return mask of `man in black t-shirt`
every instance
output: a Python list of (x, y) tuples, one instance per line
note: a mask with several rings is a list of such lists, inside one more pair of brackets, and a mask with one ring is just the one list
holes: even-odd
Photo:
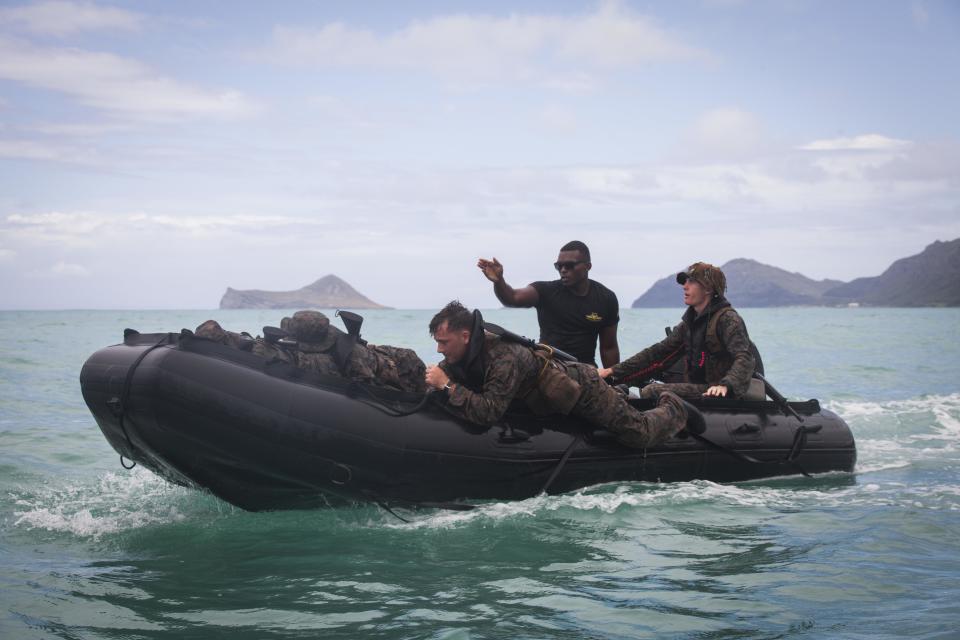
[(494, 285), (494, 291), (500, 301), (507, 307), (536, 307), (541, 332), (539, 341), (567, 352), (582, 362), (596, 365), (595, 356), (598, 338), (602, 365), (608, 367), (619, 362), (619, 350), (616, 333), (619, 320), (619, 305), (616, 295), (603, 285), (587, 278), (591, 266), (589, 248), (581, 241), (572, 241), (563, 246), (554, 265), (560, 275), (560, 280), (534, 282), (520, 289), (514, 289), (503, 279), (503, 265), (495, 258), (478, 260), (478, 266)]

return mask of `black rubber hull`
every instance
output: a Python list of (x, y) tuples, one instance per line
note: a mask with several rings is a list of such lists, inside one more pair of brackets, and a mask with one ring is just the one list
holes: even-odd
[(450, 417), (442, 408), (430, 405), (412, 415), (397, 417), (391, 413), (414, 405), (419, 398), (350, 384), (338, 379), (323, 379), (283, 364), (268, 364), (256, 356), (185, 335), (128, 333), (124, 343), (97, 351), (85, 364), (80, 375), (83, 397), (108, 441), (117, 452), (175, 483), (207, 489), (227, 502), (249, 510), (305, 508), (358, 500), (392, 503), (438, 503), (469, 499), (523, 499), (540, 493), (574, 438), (579, 440), (549, 489), (552, 494), (612, 481), (685, 481), (695, 479), (729, 482), (783, 475), (853, 470), (856, 459), (854, 438), (844, 421), (815, 402), (792, 403), (803, 419), (784, 416), (772, 402), (711, 402), (700, 404), (707, 422), (706, 439), (762, 462), (750, 462), (692, 438), (675, 438), (656, 448), (637, 450), (620, 446), (604, 431), (594, 431), (575, 419), (509, 414), (502, 425), (482, 429)]

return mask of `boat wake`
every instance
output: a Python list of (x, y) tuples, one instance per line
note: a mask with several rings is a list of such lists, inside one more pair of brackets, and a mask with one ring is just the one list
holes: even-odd
[(163, 524), (185, 520), (183, 505), (204, 494), (172, 485), (147, 470), (138, 467), (130, 472), (109, 472), (93, 482), (72, 483), (68, 486), (47, 485), (30, 493), (14, 494), (14, 524), (21, 527), (71, 534), (78, 537), (97, 539), (106, 534), (112, 534), (157, 524)]
[(960, 452), (957, 445), (960, 440), (960, 392), (947, 395), (934, 395), (911, 399), (877, 402), (855, 401), (838, 401), (825, 403), (826, 407), (846, 420), (857, 440), (858, 455), (857, 474), (864, 474), (906, 467), (919, 463), (941, 460), (956, 460)]

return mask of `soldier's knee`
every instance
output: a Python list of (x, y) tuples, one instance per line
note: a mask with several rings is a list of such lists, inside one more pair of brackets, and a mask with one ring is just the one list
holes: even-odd
[(650, 384), (645, 386), (641, 389), (639, 394), (641, 398), (650, 399), (657, 399), (664, 390), (664, 385), (658, 384)]

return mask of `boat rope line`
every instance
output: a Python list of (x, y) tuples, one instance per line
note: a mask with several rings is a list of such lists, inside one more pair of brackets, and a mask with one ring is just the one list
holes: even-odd
[(575, 448), (581, 441), (581, 438), (578, 434), (570, 443), (555, 466), (551, 474), (541, 490), (541, 493), (546, 494), (554, 481), (565, 466)]
[(767, 465), (771, 464), (782, 465), (791, 465), (804, 476), (810, 478), (810, 474), (803, 469), (798, 460), (807, 443), (807, 434), (816, 432), (821, 429), (821, 425), (811, 426), (801, 425), (795, 432), (790, 451), (782, 460), (760, 460), (751, 456), (719, 444), (699, 434), (690, 434), (693, 438), (711, 448), (727, 454), (741, 461), (753, 464)]
[[(410, 409), (406, 410), (398, 410), (386, 405), (368, 388), (364, 385), (352, 382), (347, 386), (346, 395), (349, 397), (368, 406), (372, 407), (392, 417), (402, 417), (411, 415), (420, 411), (432, 400), (432, 394), (433, 390), (428, 390), (416, 405)], [(357, 397), (361, 393), (365, 394), (368, 399)]]
[[(416, 508), (423, 508), (442, 509), (456, 511), (470, 511), (476, 508), (476, 505), (451, 501), (450, 502), (414, 501), (402, 501), (405, 506)], [(363, 491), (362, 494), (371, 501), (404, 523), (410, 523), (411, 521), (401, 516), (382, 498), (378, 495), (370, 491)]]
[(365, 495), (381, 508), (388, 512), (399, 520), (404, 523), (410, 523), (410, 521), (397, 514), (394, 510), (375, 494), (371, 492), (365, 491), (364, 494)]
[[(111, 410), (118, 419), (120, 428), (131, 450), (135, 452), (136, 448), (132, 442), (126, 428), (125, 421), (125, 416), (126, 408), (132, 385), (132, 379), (137, 368), (150, 352), (166, 343), (169, 338), (169, 334), (165, 334), (160, 340), (143, 351), (134, 362), (128, 370), (120, 396), (109, 399), (107, 403)], [(131, 460), (132, 464), (128, 467), (124, 461), (124, 455), (121, 453), (120, 458), (121, 466), (128, 470), (132, 469), (136, 466), (136, 462)]]
[(683, 348), (681, 344), (676, 350), (657, 361), (652, 363), (645, 368), (633, 373), (627, 375), (617, 381), (625, 384), (630, 382), (639, 378), (648, 378), (654, 373), (664, 368), (669, 361), (681, 354)]

